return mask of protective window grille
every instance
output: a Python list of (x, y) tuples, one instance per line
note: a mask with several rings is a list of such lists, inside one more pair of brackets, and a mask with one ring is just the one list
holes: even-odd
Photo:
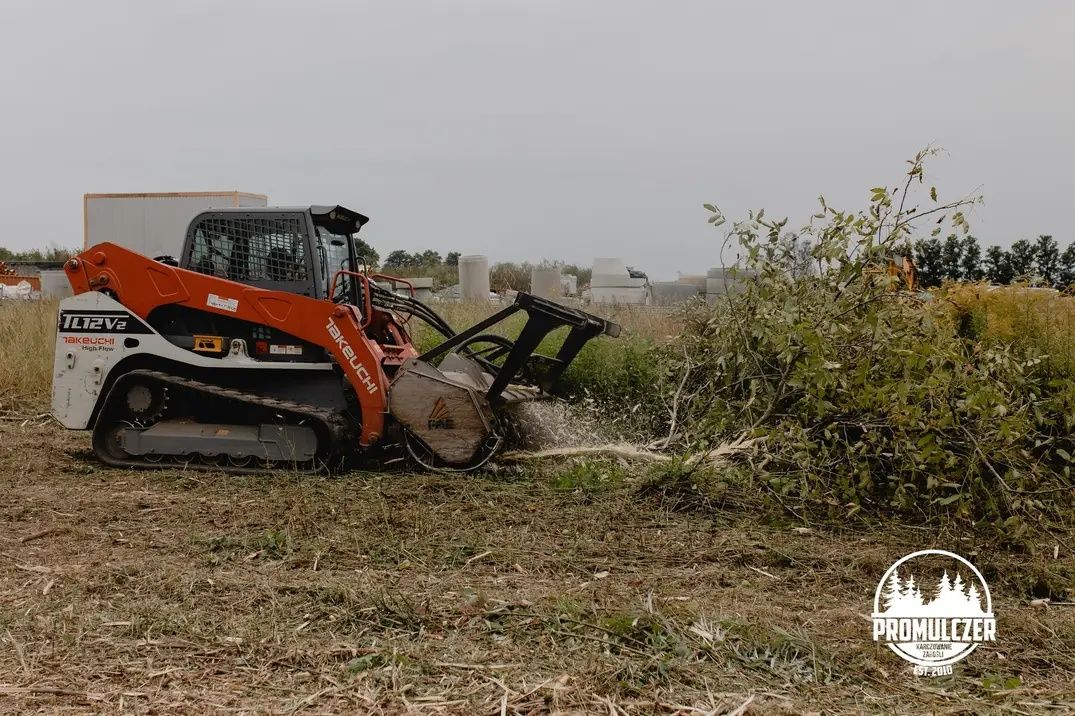
[(307, 277), (305, 250), (305, 234), (301, 215), (274, 217), (208, 217), (197, 223), (188, 261), (191, 270), (206, 274), (241, 282), (275, 281), (304, 281)]

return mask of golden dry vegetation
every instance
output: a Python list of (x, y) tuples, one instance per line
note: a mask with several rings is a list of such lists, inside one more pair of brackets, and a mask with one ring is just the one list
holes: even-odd
[(1050, 289), (1020, 285), (998, 286), (971, 283), (951, 285), (938, 294), (943, 306), (952, 309), (965, 320), (966, 330), (981, 340), (1037, 349), (1055, 373), (1075, 376), (1075, 297)]
[(58, 304), (53, 301), (10, 301), (0, 301), (0, 413), (20, 413), (47, 409), (50, 391)]

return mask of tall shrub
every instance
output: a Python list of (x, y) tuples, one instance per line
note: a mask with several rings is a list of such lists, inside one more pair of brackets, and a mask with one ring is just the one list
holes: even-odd
[[(978, 341), (964, 317), (922, 294), (903, 291), (900, 277), (892, 274), (890, 256), (902, 255), (921, 227), (937, 235), (947, 226), (966, 235), (968, 227), (963, 211), (975, 197), (942, 203), (930, 187), (928, 203), (922, 207), (907, 193), (922, 189), (927, 151), (917, 154), (900, 186), (873, 188), (865, 211), (839, 211), (821, 200), (821, 209), (799, 233), (812, 237), (811, 255), (820, 268), (816, 274), (797, 277), (786, 269), (793, 257), (780, 237), (787, 220), (769, 221), (762, 210), (733, 225), (726, 238), (741, 245), (746, 279), (743, 292), (729, 294), (716, 309), (696, 308), (690, 316), (681, 343), (666, 353), (667, 370), (682, 379), (665, 381), (679, 393), (679, 443), (689, 451), (704, 450), (744, 432), (761, 440), (753, 469), (743, 471), (782, 506), (798, 505), (842, 516), (863, 511), (895, 510), (928, 519), (944, 515), (969, 520), (992, 520), (1006, 532), (1019, 533), (1027, 515), (1053, 511), (1072, 494), (1067, 478), (1072, 446), (1065, 433), (1072, 390), (1051, 381), (1034, 352), (1007, 343)], [(707, 205), (714, 225), (725, 223), (715, 206)]]

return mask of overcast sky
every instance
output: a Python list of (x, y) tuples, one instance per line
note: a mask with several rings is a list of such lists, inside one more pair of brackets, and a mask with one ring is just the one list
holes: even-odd
[(54, 2), (0, 0), (0, 201), (5, 216), (0, 245), (19, 248), (81, 245), (83, 192), (238, 190), (266, 193), (273, 204), (341, 203), (373, 217), (363, 234), (383, 255), (394, 248), (485, 253), (493, 260), (557, 259), (588, 264), (596, 256), (618, 256), (660, 278), (718, 265), (719, 234), (706, 225), (702, 202), (715, 202), (732, 218), (758, 207), (801, 224), (822, 192), (831, 204), (861, 207), (870, 187), (898, 180), (905, 159), (930, 142), (946, 150), (931, 166), (942, 198), (982, 188), (987, 202), (972, 215), (974, 232), (986, 244), (1052, 232), (1063, 245), (1075, 238), (1071, 193), (1075, 146), (1075, 4), (1068, 2), (667, 2), (465, 1)]

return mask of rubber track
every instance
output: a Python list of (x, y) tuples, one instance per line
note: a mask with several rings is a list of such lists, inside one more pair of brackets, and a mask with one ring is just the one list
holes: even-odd
[[(342, 453), (352, 437), (349, 423), (339, 411), (260, 395), (152, 370), (141, 369), (128, 372), (118, 379), (106, 398), (104, 412), (112, 398), (115, 386), (135, 376), (150, 378), (169, 386), (213, 396), (272, 410), (288, 412), (302, 420), (312, 420), (320, 423), (323, 429), (317, 432), (320, 441), (322, 434), (327, 436), (328, 449), (322, 452), (332, 460)], [(110, 465), (123, 468), (172, 469), (181, 468), (202, 471), (220, 471), (244, 474), (264, 474), (281, 470), (296, 471), (296, 464), (285, 460), (265, 467), (248, 467), (225, 464), (204, 464), (186, 460), (180, 456), (172, 456), (172, 460), (166, 461), (167, 456), (159, 462), (136, 459), (120, 459), (95, 449), (99, 458)], [(106, 426), (95, 425), (94, 431), (95, 439), (101, 430), (109, 431), (122, 425), (114, 423)], [(301, 472), (316, 472), (322, 465), (307, 463), (308, 467), (297, 468)]]

